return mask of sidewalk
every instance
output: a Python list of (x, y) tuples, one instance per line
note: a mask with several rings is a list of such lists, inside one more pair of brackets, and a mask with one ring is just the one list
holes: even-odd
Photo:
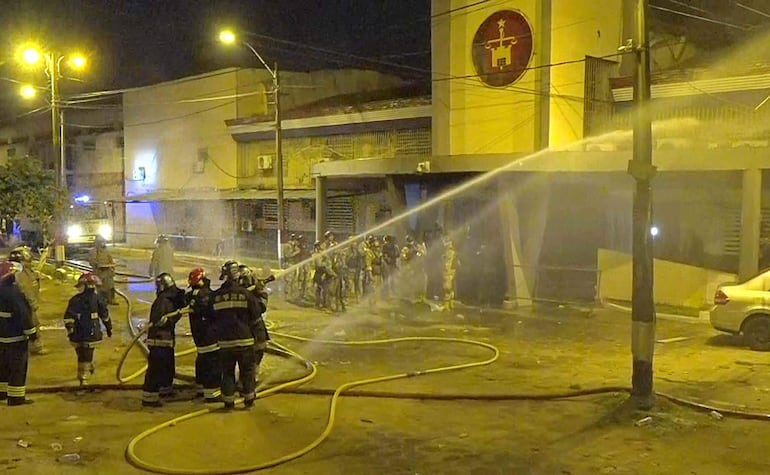
[[(273, 260), (244, 257), (244, 258), (228, 256), (213, 256), (209, 254), (199, 254), (180, 251), (174, 251), (174, 258), (178, 260), (186, 261), (192, 265), (201, 265), (218, 267), (228, 260), (232, 259), (256, 269), (269, 269), (274, 274), (280, 271), (277, 261)], [(128, 256), (145, 258), (149, 262), (152, 255), (153, 249), (135, 248), (119, 244), (109, 248), (114, 256)]]

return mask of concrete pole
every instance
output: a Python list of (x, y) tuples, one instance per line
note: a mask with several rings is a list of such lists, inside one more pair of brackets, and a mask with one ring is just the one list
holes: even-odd
[(326, 229), (326, 216), (327, 200), (326, 196), (327, 178), (322, 176), (317, 176), (315, 179), (316, 203), (315, 212), (315, 231), (316, 235), (315, 240), (320, 240)]
[(283, 267), (283, 251), (282, 246), (285, 222), (284, 203), (283, 163), (282, 146), (282, 124), (280, 96), (280, 87), (278, 66), (276, 62), (273, 71), (273, 81), (275, 112), (275, 139), (276, 161), (277, 212), (277, 217), (278, 221), (277, 228), (277, 251), (279, 266)]
[(759, 168), (743, 170), (742, 189), (741, 216), (740, 250), (739, 267), (739, 280), (743, 281), (757, 274), (759, 270), (759, 256), (761, 216), (762, 172)]
[(648, 31), (647, 26), (648, 0), (638, 0), (637, 13), (637, 37), (635, 43), (636, 67), (634, 94), (636, 113), (633, 138), (633, 158), (629, 163), (628, 170), (636, 182), (633, 204), (633, 231), (632, 316), (632, 349), (633, 363), (632, 386), (632, 399), (636, 406), (642, 409), (648, 409), (654, 406), (653, 378), (653, 361), (655, 338), (655, 312), (653, 294), (653, 254), (650, 230), (652, 219), (652, 193), (651, 182), (655, 173), (655, 168), (652, 164), (652, 130), (649, 105), (651, 95), (650, 88), (650, 61), (648, 47)]
[(61, 134), (59, 122), (60, 120), (59, 110), (60, 106), (59, 87), (59, 78), (60, 74), (59, 65), (59, 61), (53, 53), (48, 53), (46, 56), (47, 73), (50, 79), (51, 123), (53, 163), (56, 176), (56, 183), (59, 188), (65, 185), (61, 178), (63, 174), (61, 167), (60, 132)]

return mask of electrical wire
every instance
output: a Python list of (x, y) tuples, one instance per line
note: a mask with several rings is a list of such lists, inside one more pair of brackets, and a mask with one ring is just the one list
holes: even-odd
[(235, 103), (235, 101), (231, 101), (226, 103), (217, 105), (212, 107), (177, 116), (145, 122), (135, 123), (131, 124), (125, 123), (123, 128), (131, 127), (135, 127), (147, 125), (151, 125), (164, 122), (176, 120), (193, 116), (205, 113), (220, 108), (231, 105)]
[(743, 26), (730, 23), (719, 20), (714, 19), (699, 15), (689, 13), (654, 5), (650, 5), (649, 8), (655, 10), (661, 11), (694, 19), (714, 24), (716, 24), (736, 29), (743, 31), (748, 31), (750, 28)]

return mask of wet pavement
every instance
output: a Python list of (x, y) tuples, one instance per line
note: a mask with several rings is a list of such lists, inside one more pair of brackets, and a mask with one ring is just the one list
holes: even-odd
[[(305, 456), (264, 473), (510, 474), (529, 473), (766, 473), (770, 467), (763, 442), (770, 434), (770, 423), (716, 417), (661, 401), (653, 411), (638, 412), (624, 408), (625, 394), (610, 393), (555, 401), (513, 401), (385, 399), (342, 397), (331, 437)], [(273, 297), (268, 314), (277, 331), (317, 338), (353, 340), (409, 336), (435, 336), (474, 339), (497, 346), (501, 359), (490, 366), (378, 384), (365, 389), (430, 394), (544, 394), (630, 384), (630, 315), (613, 310), (573, 311), (558, 308), (524, 309), (511, 313), (463, 309), (450, 313), (430, 311), (428, 307), (387, 302), (361, 304), (341, 316), (289, 304)], [(139, 473), (123, 459), (123, 450), (131, 436), (172, 417), (204, 407), (200, 402), (182, 398), (157, 410), (141, 410), (139, 391), (35, 394), (36, 404), (18, 409), (0, 407), (3, 429), (0, 435), (0, 469), (29, 473)], [(253, 410), (210, 414), (162, 431), (137, 447), (144, 460), (189, 470), (207, 467), (214, 471), (247, 463), (258, 464), (301, 448), (318, 436), (326, 422), (329, 397), (290, 394), (261, 399)], [(659, 320), (655, 363), (657, 390), (720, 406), (770, 412), (770, 381), (767, 354), (748, 351), (738, 338), (719, 334), (706, 324)], [(484, 349), (451, 343), (417, 342), (359, 347), (345, 347), (298, 342), (273, 337), (317, 364), (320, 373), (307, 387), (332, 389), (348, 381), (484, 359), (490, 354)], [(75, 356), (59, 323), (66, 299), (75, 291), (70, 284), (44, 281), (41, 315), (48, 354), (31, 359), (29, 387), (75, 385)], [(116, 363), (130, 340), (126, 322), (126, 306), (111, 307), (116, 333), (97, 350), (95, 383), (113, 383)], [(269, 355), (261, 367), (261, 382), (304, 374), (299, 364)], [(134, 318), (145, 319), (153, 293), (150, 283), (127, 285), (135, 303)], [(138, 271), (147, 264), (139, 257), (120, 257), (127, 269)], [(144, 363), (140, 353), (133, 351), (126, 368), (132, 372)], [(177, 331), (179, 349), (191, 345), (183, 323)], [(78, 463), (56, 462), (60, 454), (79, 453)], [(177, 364), (191, 372), (193, 357), (184, 357)], [(187, 273), (186, 261), (177, 267), (179, 280)], [(27, 448), (16, 446), (19, 439), (31, 443)], [(634, 424), (650, 415), (648, 423)], [(61, 452), (50, 444), (62, 444)]]

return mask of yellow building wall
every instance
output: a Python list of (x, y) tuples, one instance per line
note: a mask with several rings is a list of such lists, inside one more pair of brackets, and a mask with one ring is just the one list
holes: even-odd
[[(713, 303), (713, 297), (717, 287), (721, 283), (737, 281), (737, 275), (663, 260), (654, 259), (654, 303), (659, 304), (699, 308)], [(631, 301), (632, 285), (632, 255), (604, 249), (599, 249), (597, 259), (600, 274), (599, 295), (601, 300), (610, 299), (625, 301)]]
[[(123, 95), (126, 193), (128, 197), (158, 190), (171, 190), (203, 188), (220, 189), (234, 188), (236, 184), (236, 145), (227, 130), (225, 120), (236, 117), (236, 101), (233, 97), (236, 93), (236, 69), (229, 69), (198, 76), (151, 86), (128, 92)], [(207, 149), (208, 158), (205, 162), (202, 170), (194, 169), (201, 149)], [(144, 180), (135, 179), (134, 172), (140, 167), (144, 167), (146, 176)]]
[[(582, 59), (586, 56), (601, 57), (617, 53), (617, 48), (624, 42), (622, 36), (622, 0), (553, 0), (551, 36), (551, 64)], [(560, 147), (574, 142), (583, 138), (583, 127), (585, 80), (585, 62), (550, 67), (551, 80), (550, 85), (550, 125), (549, 142), (551, 147)], [(620, 61), (618, 57), (608, 59)]]
[[(581, 139), (583, 134), (584, 63), (549, 68), (551, 80), (546, 88), (538, 84), (534, 69), (527, 70), (513, 85), (497, 88), (486, 85), (477, 76), (472, 57), (472, 42), (479, 25), (494, 12), (507, 9), (519, 11), (528, 19), (534, 33), (533, 56), (529, 66), (584, 59), (586, 55), (603, 56), (614, 53), (622, 42), (622, 0), (551, 0), (550, 29), (546, 28), (539, 16), (541, 8), (536, 0), (515, 0), (480, 3), (474, 0), (432, 0), (432, 69), (434, 118), (434, 155), (501, 154), (535, 151), (537, 113), (543, 89), (552, 94), (548, 108), (550, 113), (549, 140), (551, 145), (559, 146)], [(542, 50), (543, 34), (549, 35), (551, 53)]]

